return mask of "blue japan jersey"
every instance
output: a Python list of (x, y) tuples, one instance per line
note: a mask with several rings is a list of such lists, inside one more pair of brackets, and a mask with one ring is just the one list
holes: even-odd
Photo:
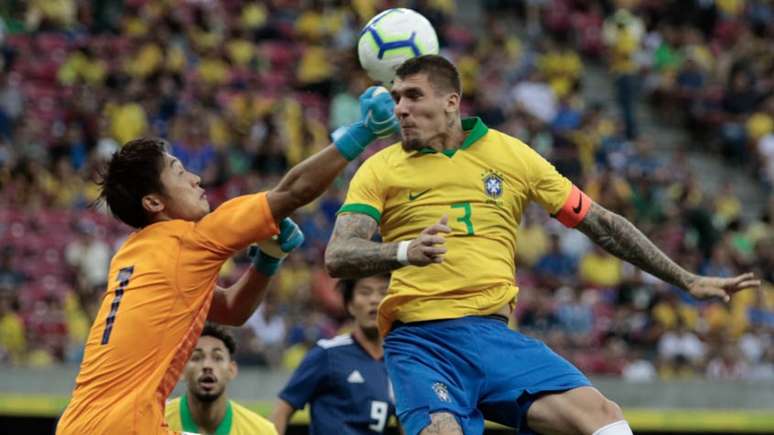
[(383, 359), (376, 360), (350, 335), (342, 335), (328, 340), (321, 340), (309, 351), (300, 365), (293, 374), (285, 388), (280, 392), (279, 397), (296, 409), (301, 409), (310, 402), (310, 435), (342, 435), (383, 433), (390, 416), (395, 414), (394, 399)]

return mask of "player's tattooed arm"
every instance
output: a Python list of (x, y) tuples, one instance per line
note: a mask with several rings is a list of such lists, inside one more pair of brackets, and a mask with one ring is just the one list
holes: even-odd
[(728, 302), (734, 293), (749, 288), (760, 287), (761, 281), (750, 272), (727, 278), (695, 275), (679, 266), (662, 252), (629, 221), (597, 204), (592, 203), (588, 213), (576, 227), (599, 245), (612, 254), (637, 266), (643, 270), (687, 291), (697, 298), (720, 298)]
[[(448, 215), (444, 215), (435, 223), (424, 229), (415, 239), (398, 243), (381, 243), (371, 241), (377, 227), (377, 222), (368, 215), (353, 213), (343, 213), (338, 216), (331, 239), (326, 250), (325, 261), (330, 276), (348, 278), (368, 276), (393, 270), (408, 265), (421, 267), (443, 262), (446, 251), (444, 235), (450, 233), (451, 229), (448, 225)], [(398, 250), (402, 243), (405, 250), (404, 264), (398, 261)]]
[(445, 412), (435, 412), (430, 415), (431, 419), (431, 423), (421, 431), (421, 435), (464, 435), (456, 419), (453, 414)]
[(669, 283), (687, 290), (699, 277), (685, 270), (673, 261), (657, 247), (639, 230), (625, 218), (604, 208), (596, 203), (592, 203), (587, 215), (576, 227), (593, 241), (610, 253)]
[(343, 278), (353, 278), (367, 276), (389, 271), (402, 267), (401, 263), (397, 261), (398, 243), (383, 243), (371, 241), (377, 227), (377, 222), (371, 217), (365, 214), (349, 213), (342, 213), (337, 218), (331, 239), (327, 247), (325, 257), (326, 268), (331, 276)]

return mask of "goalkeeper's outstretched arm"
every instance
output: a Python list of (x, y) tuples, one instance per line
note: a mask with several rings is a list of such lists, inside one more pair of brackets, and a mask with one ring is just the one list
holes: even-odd
[(365, 117), (357, 122), (334, 132), (334, 143), (293, 167), (282, 179), (276, 187), (268, 192), (267, 199), (275, 222), (279, 222), (297, 209), (311, 202), (322, 194), (346, 165), (361, 154), (363, 150), (378, 137), (385, 137), (399, 131), (399, 123), (394, 113), (394, 101), (386, 89), (374, 86), (367, 89), (360, 97), (360, 108)]

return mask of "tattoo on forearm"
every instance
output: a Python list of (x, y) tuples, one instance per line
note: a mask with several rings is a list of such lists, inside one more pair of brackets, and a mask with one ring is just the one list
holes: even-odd
[(673, 261), (657, 247), (631, 223), (621, 216), (607, 210), (596, 203), (592, 203), (590, 210), (584, 219), (576, 228), (585, 234), (593, 241), (612, 254), (639, 267), (643, 270), (654, 275), (667, 282), (685, 289), (695, 280), (696, 276), (682, 268)]
[(367, 276), (385, 272), (402, 267), (397, 260), (397, 244), (374, 242), (370, 240), (376, 230), (377, 224), (370, 216), (359, 214), (340, 214), (336, 221), (333, 234), (327, 248), (325, 257), (326, 267), (333, 277), (353, 278)]
[(431, 424), (422, 430), (421, 435), (464, 435), (456, 419), (452, 414), (444, 412), (438, 412), (431, 414)]

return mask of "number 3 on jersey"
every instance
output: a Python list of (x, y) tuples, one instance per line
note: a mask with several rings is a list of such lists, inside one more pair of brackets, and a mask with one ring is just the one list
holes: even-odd
[(120, 269), (117, 279), (119, 284), (115, 291), (115, 295), (111, 304), (111, 308), (106, 320), (105, 327), (102, 338), (101, 343), (103, 345), (107, 344), (109, 341), (116, 315), (125, 290), (134, 271), (134, 266), (131, 266)]
[(463, 202), (459, 203), (451, 204), (451, 208), (456, 209), (462, 209), (464, 213), (463, 216), (457, 218), (456, 220), (465, 224), (466, 226), (467, 235), (475, 235), (474, 227), (471, 220), (472, 214), (472, 208), (469, 202)]

